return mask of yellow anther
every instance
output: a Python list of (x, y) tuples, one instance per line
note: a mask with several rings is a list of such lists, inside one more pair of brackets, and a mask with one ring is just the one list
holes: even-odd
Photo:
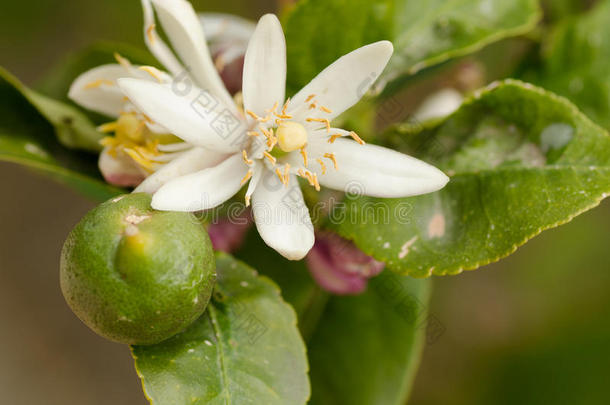
[(300, 152), (303, 158), (305, 168), (306, 167), (308, 166), (308, 157), (307, 152), (304, 146), (300, 150)]
[(118, 122), (112, 122), (108, 123), (101, 125), (97, 128), (99, 132), (106, 133), (114, 132), (117, 130), (118, 126)]
[(284, 184), (287, 185), (289, 184), (290, 178), (290, 164), (286, 164), (284, 168), (284, 172), (283, 177), (284, 175)]
[(322, 160), (318, 158), (318, 159), (315, 160), (320, 164), (320, 165), (322, 169), (322, 174), (325, 174), (326, 172), (326, 167)]
[(360, 138), (353, 130), (352, 132), (351, 130), (350, 135), (355, 141), (361, 145), (364, 145), (365, 143), (365, 141)]
[(248, 131), (247, 134), (249, 136), (256, 137), (260, 136), (260, 133), (257, 131)]
[(330, 137), (328, 141), (328, 143), (332, 143), (331, 144), (335, 142), (335, 140), (343, 136), (340, 134), (335, 134), (331, 136)]
[(290, 98), (286, 100), (282, 108), (282, 115), (288, 115), (287, 113), (287, 109), (291, 100)]
[(280, 126), (277, 129), (276, 133), (280, 149), (285, 152), (291, 152), (303, 148), (307, 144), (308, 136), (307, 131), (300, 123), (290, 122), (282, 122)]
[(330, 132), (331, 127), (330, 122), (328, 119), (320, 118), (307, 118), (306, 121), (309, 122), (317, 122), (324, 123), (328, 132)]
[(271, 109), (265, 110), (267, 113), (274, 113), (276, 112), (278, 107), (279, 107), (279, 103), (276, 101), (274, 105)]
[(272, 156), (269, 152), (265, 151), (266, 152), (263, 152), (264, 157), (268, 159), (272, 165), (275, 165), (276, 161), (276, 158)]
[(305, 101), (307, 103), (312, 100), (312, 99), (316, 97), (315, 94), (311, 94), (313, 95), (309, 95)]
[(155, 39), (154, 32), (156, 26), (155, 24), (151, 24), (151, 25), (147, 27), (146, 31), (149, 41), (151, 44), (154, 43)]
[(137, 69), (144, 71), (150, 75), (154, 78), (160, 83), (162, 83), (161, 72), (157, 69), (151, 66), (141, 66)]
[(131, 65), (130, 61), (119, 54), (120, 53), (115, 52), (113, 55), (115, 59), (119, 64), (125, 68), (131, 68), (132, 65)]
[(280, 119), (292, 119), (293, 117), (292, 115), (282, 114), (274, 113), (275, 116)]
[(250, 110), (248, 110), (244, 111), (254, 119), (260, 122), (266, 122), (270, 120), (272, 118), (268, 116), (268, 117), (263, 118), (258, 116), (257, 114)]
[(275, 172), (279, 179), (284, 185), (286, 184), (285, 181), (284, 176), (280, 169), (276, 167)]
[(246, 207), (249, 207), (250, 206), (250, 202), (251, 198), (250, 195), (246, 195), (245, 198), (245, 203)]
[(309, 105), (309, 109), (312, 110), (317, 108), (317, 104), (314, 102)]
[(242, 156), (244, 161), (246, 165), (252, 165), (254, 162), (248, 158), (246, 150), (242, 150)]
[(103, 85), (110, 86), (114, 86), (114, 82), (106, 79), (99, 79), (94, 81), (93, 81), (85, 85), (84, 89), (91, 89), (98, 88)]
[[(252, 170), (248, 170), (247, 174), (245, 175), (243, 179), (242, 179), (240, 184), (243, 185), (251, 178), (253, 174)], [(249, 205), (248, 203), (247, 205)]]
[(307, 179), (308, 183), (312, 186), (314, 186), (315, 185), (314, 180), (314, 176), (313, 178), (312, 173), (307, 170), (299, 169), (298, 171), (298, 175), (303, 178)]
[(272, 136), (267, 139), (267, 146), (268, 150), (272, 150), (274, 148), (278, 141), (276, 137)]
[(329, 114), (332, 113), (332, 110), (328, 109), (327, 107), (321, 106), (320, 105), (319, 109), (324, 112)]
[(333, 163), (335, 170), (338, 170), (338, 166), (336, 158), (334, 154), (335, 153), (326, 153), (325, 152), (324, 157), (330, 159)]

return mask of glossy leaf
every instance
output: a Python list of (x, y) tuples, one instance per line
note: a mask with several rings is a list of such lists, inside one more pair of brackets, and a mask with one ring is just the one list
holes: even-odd
[(264, 277), (259, 277), (255, 271), (225, 254), (220, 254), (217, 258), (218, 281), (214, 297), (203, 316), (184, 332), (158, 345), (133, 347), (137, 371), (143, 381), (144, 390), (153, 405), (219, 404), (255, 404), (282, 405), (305, 404), (309, 396), (308, 368), (304, 345), (298, 332), (294, 310), (282, 300), (278, 287)]
[(398, 199), (348, 198), (347, 203), (333, 214), (335, 226), (343, 236), (354, 240), (364, 251), (385, 262), (394, 271), (420, 277), (458, 273), (464, 270), (474, 269), (506, 256), (543, 230), (561, 225), (581, 213), (598, 205), (610, 192), (610, 138), (607, 132), (593, 123), (566, 100), (529, 84), (510, 80), (501, 83), (495, 83), (465, 102), (461, 109), (438, 126), (418, 133), (407, 127), (399, 128), (388, 134), (392, 145), (436, 165), (451, 176), (451, 182), (440, 192), (413, 198)]
[(524, 78), (543, 87), (568, 98), (578, 106), (587, 115), (601, 125), (610, 128), (610, 53), (610, 1), (606, 0), (599, 3), (598, 7), (579, 17), (566, 20), (549, 33), (545, 40), (542, 56), (542, 66), (525, 74)]
[(537, 0), (437, 0), (431, 1), (407, 0), (302, 0), (287, 14), (283, 24), (287, 35), (289, 69), (288, 74), (289, 84), (293, 91), (298, 90), (323, 69), (339, 57), (363, 45), (381, 40), (391, 40), (395, 46), (395, 54), (386, 71), (386, 80), (395, 78), (403, 74), (416, 72), (426, 67), (440, 63), (450, 58), (471, 53), (492, 42), (508, 37), (522, 34), (534, 28), (541, 15)]
[(444, 326), (428, 312), (429, 281), (400, 276), (387, 271), (370, 281), (367, 291), (360, 295), (352, 297), (331, 297), (317, 329), (308, 344), (312, 385), (312, 405), (332, 405), (339, 404), (362, 405), (402, 405), (406, 403), (415, 375), (426, 339), (426, 326), (428, 330), (428, 340), (430, 344), (444, 332)]
[(0, 160), (17, 163), (44, 173), (55, 179), (76, 189), (90, 197), (101, 202), (123, 192), (103, 182), (97, 168), (97, 155), (69, 150), (58, 142), (55, 132), (61, 135), (66, 143), (73, 142), (84, 147), (91, 139), (77, 136), (82, 128), (89, 128), (90, 122), (75, 110), (56, 101), (48, 99), (27, 89), (15, 78), (7, 72), (0, 69)]

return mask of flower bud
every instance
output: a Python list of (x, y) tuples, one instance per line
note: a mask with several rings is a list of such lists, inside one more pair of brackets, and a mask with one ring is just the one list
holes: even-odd
[(209, 301), (215, 280), (215, 260), (210, 240), (203, 227), (192, 214), (154, 211), (150, 206), (151, 198), (148, 194), (132, 194), (115, 198), (90, 211), (72, 231), (65, 242), (61, 255), (60, 278), (62, 291), (68, 304), (77, 316), (95, 332), (108, 339), (127, 344), (155, 344), (171, 337), (187, 327), (202, 314)]
[(312, 276), (323, 289), (338, 295), (353, 295), (363, 292), (366, 288), (368, 279), (377, 275), (383, 270), (385, 264), (376, 260), (362, 252), (351, 242), (331, 232), (324, 231), (316, 233), (316, 240), (314, 246), (306, 258), (307, 263)]

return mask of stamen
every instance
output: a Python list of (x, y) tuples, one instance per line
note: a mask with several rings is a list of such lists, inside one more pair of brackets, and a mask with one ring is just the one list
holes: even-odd
[(268, 159), (272, 165), (275, 165), (276, 163), (276, 158), (272, 156), (269, 152), (265, 151), (263, 153), (264, 157)]
[(335, 134), (333, 135), (332, 135), (328, 141), (328, 143), (332, 143), (331, 144), (335, 142), (335, 140), (343, 136), (344, 135), (339, 134)]
[(282, 183), (282, 184), (286, 185), (283, 173), (281, 171), (278, 167), (277, 169), (276, 167), (275, 172), (279, 179)]
[(122, 66), (127, 69), (131, 68), (133, 66), (132, 65), (128, 59), (121, 56), (119, 53), (115, 52), (113, 55), (116, 61)]
[[(247, 174), (245, 175), (243, 179), (242, 179), (240, 184), (243, 185), (251, 178), (253, 174), (252, 170), (248, 170)], [(248, 200), (248, 196), (246, 200), (246, 205), (249, 205)]]
[(309, 122), (317, 122), (324, 123), (326, 126), (327, 132), (330, 132), (331, 126), (330, 127), (330, 122), (328, 119), (320, 118), (307, 118), (306, 121)]
[(254, 163), (252, 160), (248, 159), (247, 153), (246, 150), (242, 150), (242, 156), (245, 163), (245, 164), (250, 166), (251, 165)]
[(317, 106), (316, 102), (314, 102), (309, 105), (309, 109), (312, 110), (317, 108)]
[(260, 133), (257, 131), (248, 131), (247, 134), (249, 136), (256, 137), (260, 136)]
[(99, 131), (103, 133), (108, 133), (115, 132), (118, 128), (118, 122), (111, 122), (99, 126), (97, 129)]
[(279, 118), (282, 119), (292, 119), (293, 117), (292, 115), (280, 114), (274, 112), (274, 115)]
[(103, 85), (112, 86), (114, 86), (114, 82), (111, 81), (106, 79), (98, 79), (85, 85), (84, 89), (91, 89), (98, 88)]
[(284, 168), (284, 184), (287, 185), (289, 184), (290, 178), (290, 171), (289, 173), (290, 168), (290, 164), (287, 163)]
[(276, 144), (277, 144), (278, 140), (277, 138), (272, 136), (267, 139), (267, 146), (269, 150), (272, 150)]
[(142, 66), (137, 69), (144, 71), (150, 75), (154, 78), (160, 83), (162, 83), (161, 75), (160, 74), (161, 72), (157, 69), (153, 67), (149, 66)]
[(365, 141), (360, 138), (354, 131), (351, 131), (349, 135), (357, 142), (361, 145), (364, 145), (365, 143)]
[(303, 158), (305, 168), (306, 167), (308, 166), (308, 156), (306, 151), (305, 146), (299, 150)]
[(338, 170), (338, 166), (336, 158), (334, 154), (335, 153), (326, 153), (325, 152), (324, 157), (330, 159), (333, 163), (335, 170)]
[(250, 195), (246, 195), (245, 198), (245, 203), (246, 207), (249, 207), (250, 205), (251, 196)]
[(318, 158), (318, 159), (315, 160), (320, 164), (320, 165), (322, 169), (322, 174), (326, 174), (326, 167), (322, 160)]
[(319, 109), (324, 112), (329, 114), (332, 113), (332, 110), (328, 109), (327, 107), (321, 106), (320, 105)]
[(317, 174), (314, 173), (313, 175), (313, 179), (314, 185), (316, 191), (320, 191), (320, 183), (319, 185)]
[(274, 113), (276, 112), (278, 107), (279, 107), (279, 103), (276, 101), (274, 105), (271, 109), (265, 110), (267, 113)]
[(282, 108), (282, 115), (288, 115), (287, 113), (287, 109), (291, 100), (289, 97), (285, 102)]
[(313, 95), (309, 95), (305, 101), (307, 103), (312, 100), (312, 99), (316, 97), (315, 94), (311, 94)]
[(260, 122), (266, 122), (270, 120), (271, 118), (272, 117), (268, 116), (264, 118), (259, 117), (257, 114), (250, 110), (246, 110), (246, 113), (252, 117), (254, 119)]
[(154, 23), (149, 26), (148, 26), (146, 30), (148, 38), (150, 43), (153, 44), (155, 40), (154, 31), (156, 26)]
[(314, 179), (311, 172), (307, 170), (299, 169), (298, 172), (297, 172), (300, 177), (307, 179), (308, 183), (312, 186), (316, 185), (315, 184)]

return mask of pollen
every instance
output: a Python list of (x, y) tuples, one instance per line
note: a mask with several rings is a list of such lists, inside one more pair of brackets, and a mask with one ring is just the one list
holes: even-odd
[(355, 141), (361, 145), (364, 145), (365, 143), (365, 141), (360, 138), (356, 133), (357, 132), (352, 131), (351, 130), (350, 135)]
[(249, 166), (253, 164), (254, 162), (248, 158), (248, 156), (246, 150), (242, 150), (242, 156), (245, 164)]
[(324, 157), (330, 159), (333, 163), (335, 170), (338, 170), (338, 166), (336, 158), (334, 154), (335, 153), (326, 153), (325, 152)]
[(317, 158), (319, 159), (316, 159), (316, 160), (320, 165), (322, 169), (322, 174), (325, 174), (326, 172), (326, 167), (324, 163), (321, 159)]
[(148, 39), (151, 44), (154, 43), (155, 39), (154, 33), (156, 25), (154, 24), (152, 24), (147, 27), (146, 31)]
[(161, 72), (157, 69), (151, 66), (141, 66), (137, 69), (144, 71), (150, 75), (154, 78), (160, 83), (162, 83), (161, 74)]
[(305, 101), (307, 103), (311, 101), (312, 99), (316, 97), (315, 94), (311, 94), (313, 95), (309, 95)]
[(331, 129), (330, 122), (328, 119), (320, 118), (307, 118), (306, 121), (309, 122), (319, 122), (325, 124), (328, 133)]
[[(252, 170), (248, 170), (248, 171), (242, 180), (240, 184), (243, 185), (249, 180), (250, 180), (253, 174)], [(248, 203), (248, 198), (247, 196), (246, 205), (250, 205)]]
[(335, 140), (343, 136), (340, 134), (335, 134), (331, 136), (330, 137), (328, 141), (328, 143), (332, 144), (333, 142), (334, 144)]
[(87, 84), (84, 88), (87, 89), (93, 89), (101, 87), (103, 85), (110, 86), (114, 86), (114, 82), (106, 79), (98, 79)]
[(291, 152), (303, 148), (307, 143), (308, 137), (307, 130), (301, 124), (294, 122), (282, 122), (276, 132), (278, 143), (281, 150), (285, 152)]

